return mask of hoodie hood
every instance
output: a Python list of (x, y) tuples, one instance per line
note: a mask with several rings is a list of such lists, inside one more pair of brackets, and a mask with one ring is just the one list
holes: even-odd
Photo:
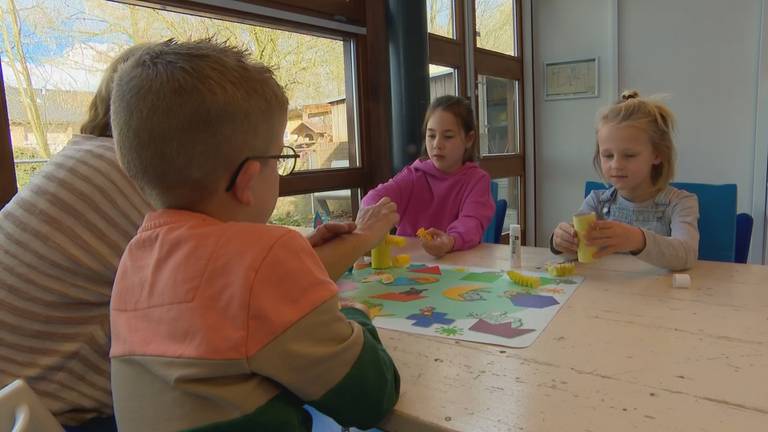
[(451, 174), (446, 173), (438, 169), (430, 159), (422, 160), (418, 159), (411, 164), (411, 168), (415, 171), (422, 172), (432, 177), (443, 178), (451, 177), (465, 174), (467, 172), (477, 168), (478, 164), (474, 162), (466, 162), (455, 172)]

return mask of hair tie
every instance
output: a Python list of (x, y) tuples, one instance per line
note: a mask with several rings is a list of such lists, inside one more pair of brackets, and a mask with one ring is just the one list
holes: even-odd
[(621, 100), (625, 102), (631, 99), (635, 99), (639, 98), (639, 92), (636, 90), (627, 90), (621, 93)]

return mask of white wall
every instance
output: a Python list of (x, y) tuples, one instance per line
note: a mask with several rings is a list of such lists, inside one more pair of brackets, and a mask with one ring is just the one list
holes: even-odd
[[(595, 144), (594, 121), (598, 109), (614, 100), (617, 86), (615, 64), (615, 0), (533, 0), (532, 11), (533, 32), (535, 135), (537, 226), (536, 244), (540, 246), (546, 245), (551, 231), (560, 221), (568, 220), (583, 200), (584, 182), (596, 178), (591, 162)], [(599, 56), (599, 98), (548, 101), (543, 100), (544, 62), (584, 58)]]
[[(738, 212), (753, 213), (753, 201), (758, 194), (759, 201), (764, 202), (764, 188), (754, 184), (755, 175), (761, 176), (765, 185), (765, 167), (761, 170), (755, 170), (756, 118), (761, 26), (761, 0), (621, 0), (619, 9), (620, 86), (640, 89), (641, 94), (653, 92), (670, 93), (669, 105), (678, 117), (678, 134), (676, 140), (678, 159), (676, 180), (712, 183), (735, 183), (738, 187)], [(758, 248), (763, 236), (756, 233), (754, 244)], [(762, 253), (753, 249), (751, 256), (758, 259)]]
[[(768, 99), (768, 67), (761, 67), (761, 42), (764, 0), (617, 0), (617, 10), (609, 0), (534, 0), (533, 15), (534, 63), (539, 70), (546, 60), (599, 55), (602, 59), (615, 43), (619, 52), (611, 59), (618, 63), (618, 72), (600, 68), (608, 85), (601, 85), (600, 106), (615, 100), (617, 88), (637, 88), (642, 95), (668, 93), (667, 102), (678, 117), (677, 147), (678, 151), (677, 181), (716, 183), (736, 183), (738, 187), (738, 210), (756, 216), (751, 261), (762, 262), (765, 216), (767, 139), (758, 136), (768, 137), (768, 102), (758, 111), (758, 98)], [(539, 212), (538, 244), (543, 245), (554, 221), (566, 218), (578, 205), (584, 179), (596, 177), (590, 170), (591, 149), (594, 144), (593, 122), (597, 99), (582, 99), (564, 102), (544, 101), (542, 88), (536, 88), (537, 173)], [(574, 24), (587, 27), (574, 29)]]

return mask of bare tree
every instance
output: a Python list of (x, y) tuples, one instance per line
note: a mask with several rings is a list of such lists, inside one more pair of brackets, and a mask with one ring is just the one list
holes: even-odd
[[(4, 49), (8, 58), (8, 62), (18, 85), (21, 99), (28, 120), (31, 126), (38, 147), (42, 155), (46, 158), (50, 158), (51, 153), (44, 124), (33, 85), (23, 44), (18, 9), (14, 0), (7, 0), (6, 7), (0, 7), (1, 30), (4, 44)], [(11, 28), (9, 32), (8, 25), (9, 20)]]
[(448, 1), (440, 0), (427, 0), (426, 4), (427, 10), (428, 29), (432, 33), (449, 37), (453, 37), (453, 22), (454, 20), (452, 6), (453, 8), (453, 2), (449, 0)]

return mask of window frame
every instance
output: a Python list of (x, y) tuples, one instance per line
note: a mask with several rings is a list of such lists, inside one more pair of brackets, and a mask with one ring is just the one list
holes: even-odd
[(10, 124), (7, 107), (7, 100), (5, 94), (4, 80), (1, 67), (0, 70), (0, 116), (3, 118), (0, 121), (0, 209), (17, 193), (15, 167), (10, 136)]
[[(475, 111), (476, 121), (479, 126), (479, 100), (478, 87), (480, 75), (518, 81), (518, 124), (517, 131), (519, 146), (519, 153), (507, 154), (481, 155), (479, 165), (488, 172), (492, 179), (499, 178), (510, 178), (519, 177), (520, 181), (518, 216), (524, 242), (526, 237), (526, 220), (525, 131), (525, 88), (523, 60), (522, 7), (522, 0), (512, 0), (515, 13), (515, 51), (517, 55), (513, 56), (477, 47), (476, 27), (475, 0), (453, 0), (456, 31), (455, 39), (431, 33), (428, 33), (429, 63), (457, 69), (459, 95), (472, 99)], [(468, 90), (469, 82), (468, 73), (472, 74), (472, 88)], [(472, 24), (471, 34), (468, 35), (468, 23)]]

